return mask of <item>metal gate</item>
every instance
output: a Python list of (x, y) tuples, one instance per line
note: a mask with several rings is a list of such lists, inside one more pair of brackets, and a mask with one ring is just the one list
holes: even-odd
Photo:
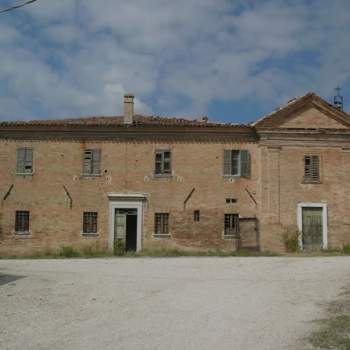
[(303, 248), (307, 250), (318, 250), (322, 249), (323, 245), (323, 235), (322, 212), (323, 208), (313, 207), (303, 207), (302, 210), (302, 238)]

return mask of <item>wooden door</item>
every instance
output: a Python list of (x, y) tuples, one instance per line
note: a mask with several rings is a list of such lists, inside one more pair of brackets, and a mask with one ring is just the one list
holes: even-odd
[(323, 235), (322, 212), (323, 208), (313, 207), (304, 207), (302, 210), (302, 232), (303, 248), (307, 250), (318, 250), (322, 249), (323, 245)]

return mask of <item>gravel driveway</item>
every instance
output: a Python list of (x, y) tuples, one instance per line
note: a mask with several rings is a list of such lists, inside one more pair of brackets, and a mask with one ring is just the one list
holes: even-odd
[(182, 258), (114, 258), (82, 260), (0, 260), (0, 349), (216, 349), (250, 349), (308, 349), (303, 339), (314, 326), (312, 320), (322, 317), (325, 303), (335, 299), (349, 281), (350, 273), (350, 258), (342, 257), (300, 258)]

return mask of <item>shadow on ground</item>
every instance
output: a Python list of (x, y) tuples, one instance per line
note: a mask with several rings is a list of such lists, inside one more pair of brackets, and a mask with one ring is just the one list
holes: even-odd
[(12, 275), (4, 274), (0, 273), (0, 286), (13, 282), (17, 280), (25, 277), (26, 276), (22, 276)]

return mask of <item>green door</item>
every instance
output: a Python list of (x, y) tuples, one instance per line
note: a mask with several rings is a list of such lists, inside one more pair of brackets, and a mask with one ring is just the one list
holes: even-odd
[(303, 207), (302, 210), (302, 230), (303, 248), (307, 250), (318, 250), (322, 249), (323, 245), (323, 237), (322, 214), (322, 208), (314, 207)]

